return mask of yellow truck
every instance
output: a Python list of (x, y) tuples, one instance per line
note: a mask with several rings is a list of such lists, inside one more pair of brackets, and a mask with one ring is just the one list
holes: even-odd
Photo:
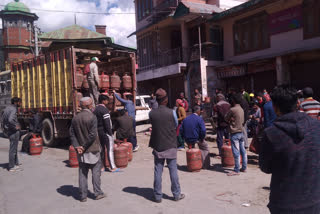
[[(11, 97), (18, 97), (22, 99), (22, 105), (18, 110), (18, 118), (23, 129), (28, 129), (30, 121), (35, 113), (39, 112), (42, 117), (42, 134), (43, 141), (46, 146), (52, 146), (60, 141), (56, 139), (65, 138), (69, 136), (69, 128), (73, 117), (79, 110), (79, 99), (84, 96), (90, 96), (87, 81), (86, 75), (83, 74), (86, 64), (90, 63), (91, 57), (98, 57), (101, 62), (97, 64), (99, 69), (100, 79), (100, 92), (108, 93), (112, 101), (109, 108), (113, 113), (119, 104), (113, 97), (112, 90), (116, 89), (118, 93), (125, 94), (131, 93), (135, 98), (136, 94), (136, 64), (135, 53), (133, 52), (108, 48), (101, 50), (96, 50), (80, 49), (71, 47), (35, 57), (31, 59), (11, 64), (11, 76), (12, 88)], [(120, 86), (121, 79), (123, 80)]]

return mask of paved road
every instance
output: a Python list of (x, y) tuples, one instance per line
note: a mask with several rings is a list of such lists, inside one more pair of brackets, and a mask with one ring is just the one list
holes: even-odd
[[(78, 170), (65, 166), (68, 158), (68, 150), (61, 148), (45, 148), (41, 156), (30, 156), (19, 152), (19, 157), (23, 165), (24, 171), (11, 173), (6, 170), (9, 144), (7, 139), (0, 138), (0, 214), (58, 214), (105, 213), (130, 214), (153, 213), (157, 214), (184, 213), (228, 213), (246, 213), (268, 213), (266, 206), (269, 192), (266, 188), (270, 181), (270, 176), (261, 173), (257, 167), (255, 156), (250, 156), (250, 163), (248, 172), (239, 176), (231, 177), (226, 176), (227, 169), (221, 168), (220, 160), (211, 157), (212, 170), (203, 170), (198, 173), (191, 173), (186, 171), (186, 156), (185, 151), (178, 151), (179, 174), (182, 191), (187, 196), (184, 200), (177, 202), (171, 200), (170, 182), (168, 169), (164, 169), (163, 180), (163, 186), (164, 198), (161, 204), (151, 202), (153, 179), (153, 157), (148, 146), (149, 135), (145, 135), (143, 131), (148, 125), (139, 126), (138, 141), (140, 145), (140, 150), (134, 154), (134, 161), (120, 173), (102, 173), (102, 188), (109, 197), (96, 201), (90, 199), (85, 203), (81, 203), (77, 200), (78, 196)], [(209, 142), (211, 153), (217, 153), (216, 143)], [(249, 203), (251, 207), (243, 207), (242, 203)], [(91, 181), (88, 188), (92, 190)]]

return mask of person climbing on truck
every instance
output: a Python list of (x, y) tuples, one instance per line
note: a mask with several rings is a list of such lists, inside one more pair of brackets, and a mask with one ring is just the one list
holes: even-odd
[[(99, 93), (98, 88), (99, 90), (99, 82), (100, 84), (98, 69), (97, 62), (100, 62), (98, 58), (96, 57), (92, 57), (91, 60), (91, 62), (89, 66), (89, 71), (87, 74), (87, 78), (89, 86), (90, 97), (94, 100), (94, 104), (97, 105), (98, 103)], [(86, 70), (85, 68), (85, 74), (87, 69)]]

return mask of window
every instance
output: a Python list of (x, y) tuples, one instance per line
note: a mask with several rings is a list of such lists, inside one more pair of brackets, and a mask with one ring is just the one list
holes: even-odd
[(154, 65), (155, 63), (156, 47), (156, 33), (154, 32), (152, 32), (138, 38), (137, 39), (138, 48), (139, 62), (139, 67), (142, 68), (147, 66)]
[(152, 11), (153, 7), (153, 0), (138, 0), (136, 1), (137, 3), (137, 7), (138, 21), (139, 21), (150, 15)]
[(303, 20), (304, 38), (306, 39), (320, 36), (320, 1), (316, 0), (304, 0), (303, 5)]
[(270, 47), (270, 39), (268, 31), (268, 15), (264, 12), (262, 13), (256, 14), (252, 16), (236, 21), (233, 27), (234, 35), (234, 50), (236, 55), (245, 53), (253, 51), (261, 50)]

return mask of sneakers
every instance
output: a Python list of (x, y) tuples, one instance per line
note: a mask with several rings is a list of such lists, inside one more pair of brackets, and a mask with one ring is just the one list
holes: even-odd
[(185, 198), (185, 194), (180, 194), (179, 196), (174, 198), (174, 199), (172, 200), (177, 201), (181, 200)]
[(95, 197), (95, 200), (99, 200), (106, 197), (107, 196), (103, 193), (104, 194), (100, 194)]
[(18, 166), (14, 166), (14, 167), (9, 169), (9, 173), (10, 172), (23, 171), (23, 169)]
[(137, 144), (136, 146), (133, 150), (133, 152), (137, 152), (139, 148), (139, 146)]

